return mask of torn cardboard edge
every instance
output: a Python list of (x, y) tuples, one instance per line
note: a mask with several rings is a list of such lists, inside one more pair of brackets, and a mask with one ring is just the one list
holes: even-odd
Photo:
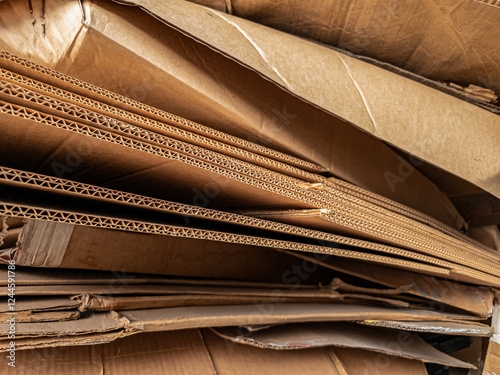
[(15, 317), (16, 324), (21, 323), (30, 323), (53, 322), (61, 322), (65, 321), (76, 320), (80, 318), (80, 311), (44, 311), (40, 312), (28, 311), (16, 311), (14, 316), (13, 312), (0, 313), (0, 324), (9, 324), (11, 319)]

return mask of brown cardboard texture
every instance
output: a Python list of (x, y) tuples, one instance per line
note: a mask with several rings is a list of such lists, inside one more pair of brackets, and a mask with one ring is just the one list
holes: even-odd
[[(5, 179), (9, 179), (17, 183), (23, 182), (23, 172), (17, 171), (13, 171), (3, 170), (7, 173), (2, 174)], [(53, 179), (41, 176), (36, 176), (39, 179), (43, 180), (43, 186), (53, 184), (60, 189), (60, 182), (59, 184)], [(438, 261), (431, 258), (426, 258), (428, 262), (436, 264), (440, 264), (444, 266), (453, 269), (461, 269), (456, 265), (448, 265), (442, 262), (440, 263)], [(80, 185), (80, 186), (72, 184), (86, 194), (89, 189), (90, 188), (94, 190), (99, 190), (99, 188)], [(24, 181), (28, 181), (32, 184), (34, 175), (30, 174), (28, 175), (24, 174), (27, 176)], [(483, 251), (483, 257), (494, 257), (493, 253)], [(488, 262), (483, 265), (483, 269), (489, 269), (493, 266)], [(458, 255), (453, 258), (456, 259), (460, 259), (463, 263), (464, 259), (463, 256)], [(407, 257), (412, 257), (411, 253), (405, 252), (407, 253), (403, 255)], [(458, 239), (452, 240), (456, 243)], [(392, 250), (393, 252), (398, 250)], [(60, 246), (64, 247), (63, 244)], [(388, 249), (383, 249), (385, 251)], [(392, 251), (390, 249), (387, 251)]]
[[(345, 375), (342, 364), (338, 362), (332, 362), (333, 350), (322, 348), (305, 350), (296, 353), (261, 350), (242, 345), (236, 345), (224, 340), (210, 331), (189, 330), (164, 333), (149, 333), (127, 337), (111, 344), (69, 347), (62, 347), (55, 351), (49, 348), (17, 352), (18, 365), (14, 370), (7, 366), (5, 356), (0, 364), (5, 366), (6, 375), (15, 374), (29, 375), (35, 371), (51, 375), (62, 375), (70, 373), (77, 375), (99, 375), (105, 373), (112, 375), (142, 373), (173, 375), (190, 375), (194, 374), (207, 375), (231, 375), (236, 373), (246, 375), (256, 375), (264, 372), (279, 375), (310, 375), (319, 373), (333, 375)], [(390, 357), (391, 361), (387, 368), (386, 374), (395, 374), (405, 366), (406, 373), (413, 375), (423, 375), (420, 361), (404, 360), (400, 361), (395, 357)], [(376, 359), (369, 355), (366, 357), (363, 352), (356, 351), (357, 355), (372, 360)]]
[(315, 9), (300, 1), (290, 0), (277, 4), (269, 0), (238, 1), (233, 0), (228, 7), (224, 0), (194, 0), (194, 2), (280, 30), (324, 43), (403, 68), (438, 81), (463, 82), (465, 86), (474, 84), (489, 88), (499, 93), (500, 89), (498, 67), (494, 56), (499, 47), (498, 42), (484, 37), (497, 30), (500, 10), (491, 7), (500, 5), (497, 0), (459, 1), (450, 4), (444, 1), (429, 3), (418, 1), (410, 1), (403, 6), (397, 2), (386, 3), (372, 0), (346, 4), (327, 0), (316, 3)]
[(407, 358), (420, 360), (424, 362), (435, 363), (451, 367), (474, 368), (474, 366), (449, 356), (432, 347), (415, 334), (405, 333), (383, 329), (370, 329), (353, 324), (323, 323), (319, 324), (309, 323), (310, 324), (282, 325), (249, 334), (242, 333), (241, 329), (229, 327), (213, 329), (220, 336), (238, 343), (251, 345), (262, 348), (285, 350), (301, 349), (329, 346), (362, 349)]
[[(230, 15), (225, 14), (196, 5), (173, 0), (166, 2), (143, 0), (134, 2), (159, 19), (259, 73), (294, 94), (354, 124), (364, 130), (418, 157), (470, 181), (496, 196), (500, 196), (498, 177), (500, 157), (496, 151), (499, 147), (500, 135), (496, 130), (500, 121), (499, 117), (480, 108), (382, 69), (317, 44), (282, 33)], [(476, 118), (480, 128), (470, 126), (466, 121), (470, 118)], [(453, 146), (457, 143), (475, 145), (459, 150)], [(292, 59), (298, 55), (307, 55), (308, 59)], [(470, 160), (477, 160), (475, 167), (470, 164)], [(434, 123), (440, 123), (439, 129), (435, 127)], [(434, 139), (431, 145), (426, 139)], [(331, 93), (341, 93), (338, 97)], [(405, 94), (412, 91), (411, 96)]]
[[(326, 240), (343, 244), (420, 260), (455, 270), (464, 269), (464, 273), (471, 272), (458, 265), (404, 250), (392, 248), (380, 244), (307, 229), (246, 216), (239, 215), (176, 203), (117, 191), (99, 187), (82, 184), (76, 182), (0, 167), (0, 175), (2, 183), (18, 187), (36, 187), (38, 192), (51, 190), (68, 196), (68, 204), (62, 204), (66, 210), (74, 203), (74, 198), (85, 196), (104, 203), (109, 202), (115, 203), (118, 201), (132, 208), (137, 206), (178, 215), (182, 214), (182, 224), (189, 224), (192, 218), (199, 218), (215, 220), (221, 223), (233, 223), (261, 229), (272, 230), (277, 232), (309, 237), (316, 239), (321, 243)], [(317, 211), (320, 215), (323, 210), (307, 210), (303, 216), (301, 211), (290, 211), (293, 213), (298, 212), (298, 217), (303, 225), (303, 217), (307, 215), (314, 215)], [(263, 212), (257, 216), (277, 216), (279, 220), (283, 215)], [(98, 210), (106, 215), (111, 214), (104, 208)], [(26, 202), (26, 193), (22, 197), (22, 201)], [(123, 211), (118, 211), (115, 215), (123, 215)], [(86, 212), (95, 212), (90, 210), (86, 205)], [(362, 236), (367, 236), (363, 233), (355, 231), (351, 233), (361, 233)], [(288, 210), (283, 213), (288, 216)], [(42, 203), (47, 204), (46, 200)], [(58, 200), (62, 199), (61, 195)]]
[[(160, 108), (172, 104), (167, 110), (201, 122), (214, 127), (229, 126), (232, 132), (247, 128), (258, 139), (273, 139), (280, 127), (281, 140), (288, 144), (287, 150), (305, 153), (316, 159), (321, 158), (323, 164), (329, 164), (331, 171), (350, 181), (430, 214), (448, 224), (459, 228), (463, 226), (463, 222), (447, 198), (414, 169), (393, 190), (386, 180), (387, 173), (398, 175), (400, 167), (406, 170), (410, 165), (401, 165), (401, 159), (386, 146), (362, 133), (289, 95), (284, 95), (281, 90), (252, 73), (194, 41), (152, 19), (136, 9), (101, 2), (93, 4), (86, 3), (85, 13), (90, 16), (85, 28), (63, 32), (70, 39), (77, 38), (78, 42), (49, 39), (52, 33), (47, 29), (47, 37), (39, 39), (39, 44), (29, 47), (29, 56), (25, 53), (28, 45), (15, 41), (19, 35), (23, 35), (27, 30), (10, 35), (11, 31), (19, 28), (19, 24), (10, 24), (5, 41), (8, 50), (16, 51), (25, 57), (31, 56), (49, 66), (129, 96), (135, 96), (139, 87), (139, 99)], [(70, 13), (61, 11), (61, 3), (48, 1), (47, 12), (52, 11), (53, 18), (75, 16), (80, 10), (76, 4)], [(24, 18), (24, 8), (9, 4), (9, 11), (14, 13), (17, 20)], [(131, 66), (142, 65), (141, 77), (130, 75)], [(45, 51), (36, 52), (42, 47), (60, 52), (55, 56), (48, 56)], [(310, 144), (310, 132), (323, 134), (315, 140), (314, 148)], [(94, 56), (92, 65), (79, 60), (84, 56)], [(281, 127), (281, 121), (275, 112), (284, 113), (286, 122)], [(146, 56), (153, 50), (163, 57)], [(50, 25), (55, 34), (59, 23), (55, 22)], [(196, 51), (196, 60), (187, 52), (191, 49)], [(203, 82), (192, 82), (194, 77), (203, 77)], [(143, 89), (146, 77), (155, 77), (148, 80), (147, 88)], [(171, 61), (177, 56), (182, 56), (181, 61)], [(178, 44), (180, 38), (183, 46), (191, 46), (186, 49)], [(246, 93), (245, 98), (240, 98), (241, 91)], [(134, 38), (126, 37), (133, 32)], [(75, 48), (68, 52), (69, 45)], [(294, 107), (294, 113), (287, 114)], [(100, 50), (95, 45), (103, 45)], [(116, 58), (121, 64), (114, 63)], [(255, 129), (257, 123), (261, 128)], [(360, 165), (367, 166), (361, 170)]]
[(437, 304), (442, 303), (459, 308), (463, 310), (472, 312), (480, 316), (487, 317), (491, 315), (493, 311), (494, 295), (493, 291), (488, 288), (475, 287), (457, 282), (453, 282), (436, 278), (374, 264), (362, 264), (351, 261), (344, 261), (340, 259), (321, 261), (307, 255), (294, 252), (290, 252), (290, 254), (335, 270), (342, 270), (342, 272), (383, 285), (397, 289), (402, 288), (406, 293), (428, 299)]
[(429, 332), (448, 335), (476, 336), (489, 337), (493, 335), (492, 327), (486, 324), (467, 322), (469, 323), (447, 322), (440, 321), (438, 322), (419, 322), (387, 321), (380, 320), (382, 321), (362, 321), (356, 322), (360, 324), (380, 327), (384, 327), (396, 329), (404, 331), (425, 332)]
[[(23, 233), (21, 244), (13, 251), (4, 248), (4, 253), (14, 257), (22, 265), (32, 265), (53, 267), (54, 266), (97, 269), (104, 269), (103, 263), (106, 259), (99, 261), (104, 246), (109, 251), (110, 247), (103, 245), (111, 242), (98, 242), (99, 248), (87, 246), (88, 236), (81, 237), (75, 234), (75, 230), (79, 233), (96, 233), (114, 241), (114, 246), (120, 241), (131, 249), (127, 252), (129, 257), (138, 252), (142, 254), (141, 248), (130, 246), (133, 238), (144, 240), (144, 233), (150, 233), (149, 239), (153, 241), (166, 241), (171, 251), (180, 251), (180, 256), (186, 257), (189, 253), (184, 248), (191, 250), (195, 258), (200, 259), (200, 250), (196, 247), (188, 247), (189, 242), (201, 244), (205, 241), (220, 254), (222, 248), (233, 248), (235, 255), (242, 253), (252, 257), (257, 254), (254, 250), (255, 245), (267, 255), (269, 251), (265, 248), (278, 248), (341, 256), (349, 257), (387, 264), (427, 273), (446, 276), (448, 271), (442, 268), (400, 259), (362, 252), (340, 249), (333, 247), (314, 245), (227, 233), (131, 221), (94, 216), (78, 215), (60, 211), (44, 210), (16, 205), (0, 204), (0, 209), (4, 214), (35, 218)], [(40, 246), (35, 243), (32, 247), (29, 239), (36, 238), (47, 232), (47, 228), (57, 227), (59, 225), (72, 226), (72, 231), (67, 231), (71, 238), (64, 238), (69, 247)], [(135, 272), (153, 272), (152, 268), (142, 269), (139, 263), (127, 261), (114, 250), (108, 255), (115, 260), (110, 263), (108, 269)], [(184, 264), (187, 270), (197, 269), (201, 272), (213, 272), (201, 266), (202, 262), (198, 264)], [(150, 264), (160, 273), (171, 266), (163, 264)], [(277, 262), (276, 266), (284, 271), (291, 269), (282, 262)], [(158, 263), (153, 259), (137, 258), (147, 263)], [(284, 273), (272, 272), (269, 276), (281, 277)], [(45, 245), (50, 244), (53, 238), (46, 235)], [(158, 250), (160, 254), (168, 259), (170, 253)], [(485, 279), (490, 279), (495, 282), (496, 278), (484, 274)], [(276, 258), (277, 254), (271, 252), (270, 256)], [(180, 271), (173, 268), (171, 272), (177, 273)], [(231, 268), (226, 272), (235, 273)], [(127, 236), (131, 241), (123, 241)], [(242, 278), (240, 274), (233, 278)], [(121, 232), (116, 229), (128, 231)], [(115, 228), (114, 230), (104, 228)]]

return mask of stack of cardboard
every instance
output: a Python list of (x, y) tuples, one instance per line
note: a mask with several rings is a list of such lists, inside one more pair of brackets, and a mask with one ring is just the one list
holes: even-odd
[[(496, 96), (479, 87), (468, 103), (459, 92), (450, 97), (446, 84), (424, 85), (346, 54), (187, 1), (139, 1), (140, 9), (101, 1), (70, 4), (56, 0), (43, 4), (43, 42), (16, 43), (25, 14), (17, 2), (6, 2), (5, 36), (0, 43), (0, 217), (0, 350), (7, 353), (1, 363), (10, 372), (72, 374), (130, 373), (215, 374), (474, 374), (478, 371), (498, 371), (498, 299), (500, 284), (500, 255), (489, 239), (464, 233), (472, 221), (467, 210), (456, 210), (454, 197), (445, 195), (428, 175), (467, 179), (483, 197), (499, 196), (498, 107), (479, 102), (476, 96)], [(130, 92), (140, 74), (156, 78), (144, 97)], [(82, 28), (44, 22), (51, 9), (53, 20), (83, 16)], [(56, 29), (74, 33), (73, 46), (62, 53), (68, 37), (52, 38)], [(326, 65), (337, 75), (335, 79), (325, 70), (306, 70), (309, 65)], [(268, 113), (279, 113), (284, 125), (277, 125)], [(122, 32), (127, 22), (141, 33)], [(412, 154), (443, 169), (439, 173)], [(298, 52), (303, 57), (290, 62), (285, 57)], [(47, 42), (55, 46), (56, 56), (47, 53)], [(471, 147), (450, 148), (465, 139)], [(189, 59), (202, 60), (190, 72)], [(372, 135), (398, 146), (398, 152)], [(347, 120), (371, 134), (353, 128)], [(474, 117), (475, 129), (466, 124)], [(330, 84), (317, 86), (321, 78)]]

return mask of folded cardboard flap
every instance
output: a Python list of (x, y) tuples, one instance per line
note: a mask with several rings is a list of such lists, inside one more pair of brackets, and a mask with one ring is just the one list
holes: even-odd
[[(458, 1), (451, 4), (441, 1), (431, 4), (415, 0), (410, 1), (403, 6), (397, 2), (391, 3), (373, 0), (350, 4), (337, 3), (333, 1), (321, 1), (314, 7), (300, 1), (290, 0), (277, 4), (271, 0), (233, 0), (228, 7), (225, 0), (190, 0), (222, 12), (226, 12), (282, 31), (348, 50), (361, 55), (372, 57), (439, 81), (447, 81), (473, 83), (490, 88), (495, 91), (500, 92), (498, 65), (494, 57), (494, 51), (498, 50), (498, 41), (486, 37), (498, 30), (499, 11), (484, 5), (487, 4), (499, 6), (499, 0)], [(446, 16), (453, 12), (453, 21), (451, 24)], [(436, 5), (441, 11), (435, 11)]]

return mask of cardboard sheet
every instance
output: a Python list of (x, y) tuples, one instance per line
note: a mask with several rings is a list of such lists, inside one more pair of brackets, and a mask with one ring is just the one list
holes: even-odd
[(476, 287), (458, 282), (454, 282), (428, 276), (372, 264), (371, 265), (350, 261), (345, 261), (338, 259), (327, 259), (324, 261), (317, 260), (305, 254), (291, 252), (288, 254), (300, 257), (307, 260), (335, 270), (341, 270), (346, 273), (375, 283), (395, 288), (404, 288), (405, 293), (421, 297), (433, 301), (431, 304), (438, 306), (443, 303), (485, 317), (491, 316), (493, 311), (494, 293), (490, 288)]
[[(321, 246), (220, 232), (137, 222), (96, 216), (76, 215), (59, 211), (42, 210), (16, 205), (0, 204), (0, 209), (4, 214), (49, 221), (46, 223), (59, 222), (78, 225), (78, 232), (86, 234), (81, 236), (75, 236), (76, 226), (73, 230), (72, 238), (59, 266), (69, 268), (80, 268), (118, 270), (132, 272), (153, 272), (153, 266), (159, 274), (165, 272), (165, 267), (171, 267), (169, 263), (160, 263), (155, 259), (141, 257), (142, 252), (140, 247), (132, 245), (134, 239), (140, 242), (144, 240), (144, 232), (154, 236), (147, 237), (153, 241), (164, 241), (171, 251), (178, 251), (178, 257), (192, 257), (201, 261), (197, 263), (184, 263), (188, 270), (184, 272), (195, 269), (199, 272), (211, 272), (200, 258), (200, 251), (195, 247), (188, 246), (190, 241), (199, 244), (205, 242), (221, 255), (228, 255), (221, 248), (233, 249), (236, 261), (247, 267), (238, 272), (221, 259), (220, 266), (225, 267), (227, 272), (233, 274), (233, 278), (242, 278), (242, 270), (247, 269), (255, 281), (254, 269), (249, 270), (248, 266), (238, 254), (244, 254), (259, 262), (262, 257), (257, 256), (256, 248), (266, 257), (269, 252), (268, 248), (278, 248), (341, 256), (394, 265), (403, 268), (431, 274), (445, 276), (450, 272), (443, 268), (385, 256), (325, 246)], [(276, 275), (279, 279), (291, 266), (280, 261), (273, 265), (266, 263), (268, 268), (262, 269), (261, 265), (256, 268), (260, 273), (270, 269), (274, 270), (268, 276)], [(111, 251), (109, 246), (102, 245), (112, 243), (128, 247), (127, 254), (135, 262), (130, 262), (119, 252)], [(87, 243), (88, 238), (95, 238), (97, 234), (107, 237), (106, 241), (98, 241), (90, 248)], [(172, 253), (159, 250), (159, 254), (169, 260)], [(43, 260), (51, 252), (49, 248), (41, 256)], [(172, 267), (170, 271), (178, 275), (179, 269)], [(494, 277), (484, 274), (484, 278), (494, 281)], [(102, 257), (105, 248), (110, 252), (106, 257)], [(221, 273), (211, 277), (222, 278)], [(276, 269), (283, 269), (282, 273), (276, 273)], [(141, 268), (145, 264), (149, 265), (145, 269)], [(120, 232), (116, 229), (124, 230), (128, 232)], [(138, 263), (139, 259), (146, 263)], [(93, 234), (89, 237), (88, 230)], [(110, 227), (116, 230), (105, 229)], [(6, 254), (11, 254), (10, 249)], [(28, 252), (28, 248), (23, 249)]]
[(498, 41), (483, 37), (497, 31), (500, 12), (497, 0), (457, 1), (452, 4), (442, 1), (431, 3), (419, 1), (411, 1), (403, 5), (397, 2), (385, 2), (373, 0), (367, 0), (354, 3), (345, 3), (328, 0), (317, 2), (314, 8), (303, 2), (295, 0), (290, 0), (277, 4), (269, 0), (254, 0), (248, 1), (234, 0), (229, 3), (223, 0), (191, 0), (197, 3), (280, 30), (324, 43), (392, 64), (438, 81), (461, 82), (465, 84), (476, 84), (500, 92), (500, 83), (499, 67), (494, 55), (499, 49)]
[[(86, 3), (85, 11), (88, 18), (84, 28), (79, 28), (73, 33), (68, 30), (65, 34), (74, 41), (55, 40), (49, 37), (59, 33), (58, 27), (65, 23), (55, 21), (60, 17), (67, 22), (80, 22), (76, 15), (80, 10), (76, 3), (71, 12), (63, 11), (61, 3), (51, 0), (47, 5), (47, 13), (52, 12), (53, 21), (47, 28), (47, 36), (42, 39), (36, 31), (26, 44), (18, 42), (17, 34), (4, 38), (5, 48), (77, 77), (216, 128), (221, 128), (235, 134), (243, 133), (264, 142), (275, 139), (273, 148), (278, 147), (275, 135), (280, 132), (279, 142), (286, 145), (286, 150), (301, 153), (310, 159), (321, 159), (320, 164), (329, 165), (332, 172), (354, 183), (425, 212), (454, 227), (461, 228), (464, 223), (446, 197), (409, 165), (401, 162), (400, 158), (386, 146), (349, 126), (283, 92), (255, 74), (195, 42), (135, 9), (102, 2)], [(10, 3), (7, 9), (16, 16), (4, 19), (10, 30), (19, 29), (24, 21), (31, 22), (33, 18), (21, 7)], [(401, 167), (406, 177), (399, 179), (396, 189), (387, 180), (387, 174), (398, 175)], [(133, 76), (128, 73), (140, 63), (143, 76)], [(311, 127), (322, 134), (310, 145)], [(56, 55), (36, 52), (39, 48), (61, 51)], [(124, 29), (133, 32), (135, 39), (125, 37)], [(32, 34), (32, 30), (22, 28), (19, 35)], [(92, 56), (92, 64), (82, 60), (82, 56)], [(163, 57), (148, 56), (154, 50)], [(177, 48), (179, 39), (186, 48)], [(246, 92), (245, 99), (236, 93)], [(114, 58), (119, 59), (120, 64), (115, 64)], [(370, 166), (360, 170), (359, 165)], [(102, 49), (96, 49), (96, 45), (102, 45)]]
[[(4, 168), (2, 176), (5, 189), (9, 186), (4, 183), (14, 186), (22, 186), (21, 184), (28, 186), (32, 185), (38, 187), (55, 189), (55, 191), (63, 191), (74, 195), (75, 191), (81, 195), (99, 196), (109, 201), (110, 195), (116, 197), (124, 202), (130, 203), (130, 198), (138, 203), (144, 203), (149, 206), (152, 205), (159, 208), (166, 208), (181, 213), (189, 212), (191, 209), (188, 207), (183, 208), (178, 205), (142, 197), (135, 196), (128, 194), (122, 194), (93, 186), (84, 185), (68, 181), (60, 180), (45, 176), (37, 175), (20, 171), (9, 170)], [(411, 258), (417, 257), (416, 259), (423, 260), (431, 264), (442, 266), (451, 269), (462, 270), (466, 273), (469, 271), (458, 265), (445, 262), (436, 259), (415, 254), (411, 252), (370, 244), (365, 241), (358, 242), (358, 244), (363, 247)], [(459, 239), (455, 239), (441, 235), (441, 237), (436, 235), (437, 232), (428, 228), (423, 228), (431, 232), (435, 238), (445, 240), (452, 244), (461, 244), (466, 247), (473, 246), (462, 243)], [(214, 217), (220, 220), (225, 215), (216, 212), (205, 210), (202, 215), (206, 217)], [(323, 234), (322, 238), (327, 239), (333, 239), (338, 238), (344, 243), (356, 245), (356, 241), (335, 236), (325, 237)], [(469, 262), (477, 263), (478, 262), (467, 260), (461, 255), (456, 253), (456, 250), (452, 246), (451, 250), (455, 255), (453, 259), (460, 259), (460, 263)], [(495, 255), (483, 249), (481, 256), (494, 259)], [(424, 241), (423, 246), (416, 247), (428, 252), (428, 245), (425, 241), (427, 237), (420, 236)], [(267, 222), (259, 221), (260, 225), (267, 228), (272, 227), (274, 224)], [(488, 261), (482, 265), (483, 269), (492, 269), (492, 264)], [(233, 216), (227, 218), (238, 222), (242, 222), (242, 217)], [(337, 219), (349, 226), (352, 220), (348, 219), (345, 220)], [(291, 232), (290, 225), (283, 228), (285, 232)], [(317, 234), (309, 231), (309, 236), (317, 238)], [(40, 200), (39, 192), (33, 196)], [(59, 204), (68, 209), (68, 206), (59, 202)], [(387, 231), (378, 232), (384, 236)], [(447, 257), (450, 255), (447, 251), (443, 257)], [(322, 210), (317, 210), (321, 216), (323, 215)], [(26, 200), (26, 192), (21, 199)], [(327, 219), (331, 218), (333, 214), (328, 214)], [(52, 262), (53, 265), (60, 264), (59, 262)], [(354, 232), (363, 234), (365, 233), (358, 231)], [(294, 230), (295, 234), (301, 231)], [(371, 229), (365, 225), (363, 228)], [(412, 238), (410, 243), (415, 243)], [(42, 204), (47, 205), (46, 200)], [(58, 197), (58, 202), (62, 199)], [(430, 248), (440, 248), (435, 246)], [(74, 204), (72, 199), (71, 204)], [(300, 215), (301, 219), (304, 216)], [(50, 267), (50, 264), (45, 265)], [(251, 223), (251, 220), (247, 222)], [(29, 246), (24, 247), (29, 248)]]
[[(207, 375), (231, 375), (236, 373), (244, 375), (255, 375), (270, 371), (277, 375), (311, 375), (319, 373), (330, 375), (346, 375), (340, 362), (332, 362), (332, 356), (336, 358), (333, 350), (321, 348), (292, 353), (258, 349), (231, 343), (206, 330), (190, 330), (164, 333), (148, 333), (124, 338), (108, 345), (97, 345), (60, 348), (56, 351), (49, 349), (24, 350), (17, 353), (19, 365), (16, 369), (9, 369), (4, 356), (0, 365), (5, 365), (6, 374), (29, 374), (39, 370), (48, 375), (62, 375), (70, 373), (77, 375), (99, 375), (103, 373), (118, 374), (134, 374), (144, 372), (155, 375), (190, 375), (194, 374)], [(386, 368), (388, 374), (395, 374), (404, 367), (410, 375), (423, 375), (421, 362), (391, 357), (390, 364)], [(369, 352), (357, 351), (356, 354), (373, 361), (375, 357), (370, 356)]]
[(310, 303), (306, 304), (296, 304), (246, 305), (228, 307), (224, 306), (183, 307), (147, 310), (120, 311), (120, 315), (131, 321), (129, 326), (145, 331), (164, 331), (197, 327), (218, 327), (236, 325), (245, 325), (324, 321), (349, 321), (363, 319), (368, 320), (387, 319), (407, 321), (421, 321), (454, 320), (467, 319), (465, 315), (422, 310), (384, 308), (380, 307), (356, 305), (318, 304)]
[(242, 333), (238, 328), (229, 327), (214, 329), (214, 331), (222, 337), (238, 343), (269, 349), (282, 350), (294, 350), (329, 346), (362, 349), (407, 358), (416, 359), (424, 362), (435, 363), (451, 367), (474, 368), (474, 366), (447, 355), (432, 347), (417, 335), (408, 333), (400, 333), (385, 329), (369, 329), (372, 327), (363, 327), (352, 324), (325, 323), (319, 324), (310, 323), (310, 324), (281, 325), (264, 330), (249, 334)]
[[(498, 176), (500, 157), (496, 151), (500, 144), (500, 135), (496, 130), (500, 121), (498, 116), (475, 106), (382, 69), (319, 45), (256, 24), (248, 21), (194, 4), (178, 1), (136, 0), (136, 4), (171, 26), (250, 68), (287, 90), (309, 102), (418, 157), (476, 184), (496, 196), (500, 196)], [(469, 118), (475, 118), (478, 125), (470, 126), (467, 122)], [(458, 149), (454, 145), (462, 142), (471, 146)], [(308, 59), (292, 59), (297, 55), (307, 55)], [(426, 139), (434, 139), (431, 145)], [(441, 124), (436, 129), (435, 123)]]
[[(362, 374), (393, 375), (407, 374), (412, 375), (422, 375), (427, 373), (422, 362), (393, 356), (385, 356), (384, 366), (376, 365), (380, 360), (381, 353), (376, 354), (368, 351), (353, 349), (348, 349), (349, 353), (345, 353), (342, 348), (319, 348), (296, 351), (286, 351), (266, 350), (243, 345), (239, 345), (233, 348), (233, 344), (228, 346), (228, 342), (211, 332), (203, 331), (203, 336), (208, 345), (211, 354), (218, 353), (211, 348), (225, 348), (224, 352), (231, 354), (230, 361), (215, 354), (212, 358), (216, 370), (231, 374), (235, 373), (247, 375), (255, 375), (269, 371), (276, 375), (295, 374), (303, 374), (312, 375), (320, 373), (329, 374), (335, 368), (333, 374), (346, 375)], [(286, 358), (288, 362), (293, 368), (279, 366), (279, 358)], [(316, 367), (318, 363), (322, 365), (324, 361), (323, 357), (327, 359), (328, 367), (324, 369)], [(240, 361), (244, 362), (243, 366), (239, 366)], [(358, 358), (363, 358), (362, 362)]]
[(387, 321), (380, 320), (382, 321), (360, 321), (356, 323), (366, 325), (390, 328), (399, 330), (419, 332), (429, 332), (447, 335), (477, 336), (488, 337), (492, 336), (493, 332), (491, 326), (484, 324), (468, 322), (469, 323), (445, 322), (441, 321), (437, 322), (419, 322)]
[[(232, 223), (249, 227), (274, 231), (283, 235), (288, 234), (313, 238), (321, 243), (328, 240), (332, 243), (358, 247), (403, 257), (417, 259), (432, 264), (456, 270), (464, 268), (456, 264), (404, 250), (383, 245), (375, 242), (365, 241), (310, 229), (239, 215), (176, 203), (88, 185), (72, 181), (0, 167), (0, 177), (3, 185), (7, 184), (17, 188), (24, 187), (37, 188), (37, 196), (44, 191), (55, 191), (58, 195), (58, 204), (66, 209), (74, 205), (75, 198), (81, 199), (83, 197), (91, 198), (90, 203), (74, 209), (83, 210), (92, 213), (101, 212), (106, 215), (110, 214), (109, 209), (115, 209), (117, 201), (131, 209), (141, 207), (152, 211), (151, 216), (156, 211), (183, 216), (182, 224), (190, 224), (193, 218), (216, 220), (219, 224), (217, 228), (222, 229), (224, 225)], [(304, 225), (304, 221), (309, 216), (323, 215), (323, 210), (309, 210), (305, 211), (293, 211), (273, 214), (255, 213), (255, 215), (281, 220), (289, 216), (298, 216), (299, 224)], [(381, 236), (371, 236), (361, 231), (355, 231), (349, 230), (343, 226), (338, 226), (339, 230), (364, 237), (374, 238), (378, 241)], [(331, 222), (310, 224), (312, 228), (325, 226)], [(115, 215), (124, 215), (123, 209), (116, 211)], [(93, 201), (102, 202), (96, 208), (92, 205)], [(61, 203), (63, 196), (68, 198), (66, 205)], [(350, 222), (339, 218), (336, 222), (346, 223)], [(144, 220), (154, 220), (147, 215)], [(271, 235), (262, 232), (262, 237)], [(235, 227), (226, 229), (235, 231)], [(333, 216), (329, 214), (325, 220)], [(115, 206), (108, 206), (111, 202)], [(298, 237), (295, 241), (302, 241)], [(27, 200), (24, 194), (23, 201)], [(357, 198), (355, 202), (361, 202)], [(47, 203), (46, 199), (43, 204)]]

